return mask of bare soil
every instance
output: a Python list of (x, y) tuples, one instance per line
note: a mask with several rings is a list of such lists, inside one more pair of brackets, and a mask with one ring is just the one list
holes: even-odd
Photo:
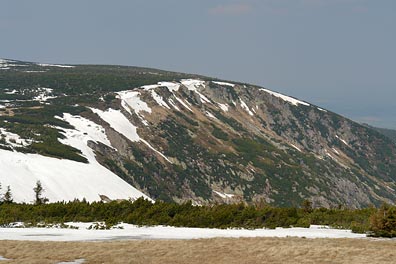
[(76, 259), (85, 259), (87, 263), (186, 263), (190, 264), (219, 263), (235, 264), (248, 263), (368, 263), (396, 263), (396, 240), (354, 239), (315, 239), (293, 238), (241, 238), (237, 239), (223, 238), (213, 239), (181, 240), (151, 240), (96, 242), (40, 242), (18, 241), (0, 241), (0, 256), (13, 260), (5, 261), (0, 261), (2, 263), (57, 263), (63, 261), (72, 261)]

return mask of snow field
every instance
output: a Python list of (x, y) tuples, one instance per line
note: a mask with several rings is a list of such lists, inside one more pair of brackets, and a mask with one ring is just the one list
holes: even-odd
[(309, 106), (311, 105), (307, 103), (296, 99), (289, 96), (284, 95), (276, 92), (274, 92), (270, 90), (261, 88), (260, 91), (264, 91), (274, 96), (279, 98), (296, 106), (300, 105), (299, 104), (307, 106)]
[(49, 202), (80, 200), (84, 198), (88, 201), (100, 201), (99, 195), (105, 195), (112, 199), (134, 199), (142, 196), (148, 199), (148, 197), (124, 181), (119, 177), (96, 162), (92, 160), (87, 164), (79, 162), (42, 156), (37, 154), (27, 154), (9, 151), (0, 149), (0, 182), (3, 187), (10, 186), (14, 201), (20, 203), (32, 203), (35, 195), (33, 189), (37, 181), (41, 181), (42, 185), (45, 190), (43, 196), (48, 198)]
[(366, 235), (353, 233), (349, 230), (334, 229), (322, 226), (312, 226), (309, 228), (285, 228), (248, 230), (244, 229), (221, 229), (199, 228), (189, 228), (164, 226), (140, 227), (128, 224), (120, 224), (116, 228), (108, 230), (92, 230), (86, 229), (94, 223), (65, 223), (80, 228), (78, 229), (38, 228), (1, 228), (0, 236), (0, 240), (19, 240), (42, 241), (87, 241), (132, 240), (163, 239), (196, 239), (222, 237), (234, 238), (245, 237), (294, 237), (317, 238), (365, 238)]
[(87, 145), (88, 141), (100, 142), (111, 147), (111, 144), (105, 135), (104, 128), (89, 120), (79, 116), (73, 116), (65, 113), (63, 118), (58, 117), (74, 126), (77, 129), (61, 129), (66, 138), (59, 140), (64, 144), (69, 145), (80, 150), (84, 156), (89, 160), (88, 164), (74, 161), (47, 157), (36, 154), (27, 154), (9, 151), (0, 149), (0, 183), (4, 186), (10, 186), (12, 193), (15, 202), (24, 202), (29, 203), (34, 200), (34, 193), (33, 189), (37, 181), (41, 181), (45, 191), (43, 195), (48, 198), (50, 202), (67, 201), (84, 198), (88, 201), (100, 201), (99, 195), (105, 195), (112, 199), (134, 199), (142, 196), (148, 199), (148, 197), (124, 181), (119, 177), (98, 163), (95, 157), (95, 153)]

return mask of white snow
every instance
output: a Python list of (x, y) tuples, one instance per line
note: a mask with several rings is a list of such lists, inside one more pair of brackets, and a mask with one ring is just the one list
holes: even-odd
[(141, 139), (137, 133), (136, 129), (138, 128), (132, 124), (119, 110), (115, 110), (110, 108), (105, 111), (103, 111), (99, 109), (94, 108), (90, 108), (93, 112), (97, 114), (105, 121), (115, 130), (130, 140), (130, 141), (135, 142), (140, 141)]
[(90, 108), (93, 112), (97, 114), (105, 121), (115, 130), (119, 133), (123, 135), (128, 139), (134, 142), (140, 141), (146, 145), (161, 156), (166, 160), (171, 163), (172, 163), (167, 157), (153, 147), (145, 140), (139, 137), (137, 133), (137, 127), (132, 124), (119, 110), (115, 110), (110, 108), (105, 111), (99, 110), (101, 109)]
[(0, 59), (0, 69), (7, 70), (12, 68), (10, 67), (24, 67), (28, 65), (18, 64), (13, 64), (13, 62), (17, 62), (16, 61), (4, 59)]
[[(349, 168), (348, 166), (344, 164), (339, 160), (335, 157), (329, 152), (325, 149), (325, 151), (326, 155), (336, 162), (340, 165), (345, 168)], [(336, 152), (336, 154), (339, 154), (337, 150), (333, 149), (334, 152)]]
[(161, 156), (167, 161), (170, 163), (174, 163), (171, 160), (159, 151), (157, 150), (149, 144), (150, 143), (143, 139), (140, 140), (152, 150), (154, 151)]
[[(38, 180), (41, 182), (45, 190), (43, 196), (47, 197), (50, 202), (63, 201), (68, 201), (85, 198), (89, 201), (100, 201), (99, 195), (105, 195), (112, 199), (125, 199), (143, 197), (148, 198), (148, 197), (124, 181), (119, 177), (98, 163), (91, 159), (89, 164), (79, 162), (48, 157), (35, 154), (27, 154), (3, 150), (0, 149), (0, 181), (3, 186), (10, 186), (14, 201), (20, 203), (24, 202), (29, 203), (34, 200), (34, 193), (33, 188)], [(77, 145), (78, 138), (68, 140)]]
[(317, 107), (317, 109), (323, 112), (327, 112), (327, 110)]
[(68, 68), (73, 68), (76, 66), (67, 65), (53, 64), (49, 64), (39, 63), (36, 65), (44, 67), (53, 67)]
[(241, 107), (249, 113), (249, 115), (253, 116), (254, 115), (253, 113), (249, 108), (245, 102), (241, 99), (240, 98)]
[(199, 95), (203, 103), (210, 103), (210, 100), (205, 96), (198, 91), (198, 88), (201, 87), (205, 87), (205, 81), (192, 79), (185, 79), (181, 80), (181, 82), (188, 90), (193, 91)]
[(141, 100), (139, 96), (140, 96), (140, 92), (127, 90), (129, 91), (125, 91), (117, 92), (117, 96), (121, 101), (121, 105), (125, 110), (131, 114), (133, 109), (134, 111), (142, 122), (143, 124), (148, 125), (148, 123), (144, 118), (144, 116), (139, 112), (144, 111), (150, 113), (152, 112), (151, 108), (147, 105), (147, 103)]
[(0, 128), (0, 139), (3, 138), (7, 144), (8, 145), (12, 147), (21, 147), (30, 145), (32, 142), (32, 140), (28, 139), (24, 139), (22, 138), (17, 134), (10, 132), (3, 128)]
[(224, 199), (231, 198), (232, 198), (236, 195), (224, 193), (213, 190), (213, 192), (220, 196), (220, 197)]
[(15, 90), (4, 92), (6, 94), (16, 94), (18, 91), (14, 89)]
[(7, 258), (6, 258), (0, 255), (0, 261), (5, 261), (12, 260)]
[[(95, 156), (92, 156), (92, 152), (90, 148), (87, 147), (87, 142), (91, 140), (91, 141), (100, 142), (110, 147), (112, 147), (110, 142), (107, 137), (105, 133), (105, 129), (101, 126), (83, 117), (79, 116), (74, 116), (68, 113), (63, 113), (63, 118), (56, 117), (67, 122), (76, 128), (75, 130), (71, 129), (63, 129), (67, 138), (59, 140), (63, 143), (70, 145), (81, 150), (84, 155), (87, 156), (88, 160), (95, 159)], [(77, 143), (70, 142), (75, 140), (72, 139), (75, 138)], [(83, 144), (81, 147), (81, 142)]]
[(345, 140), (341, 138), (337, 135), (335, 137), (345, 144), (345, 145), (349, 147), (349, 145)]
[(155, 84), (151, 85), (145, 85), (140, 87), (145, 90), (149, 90), (154, 89), (159, 87), (159, 85), (158, 84)]
[(78, 229), (38, 228), (0, 228), (0, 240), (18, 240), (41, 241), (84, 241), (139, 240), (162, 239), (196, 239), (222, 237), (231, 237), (235, 238), (242, 237), (294, 237), (317, 238), (365, 238), (366, 235), (353, 233), (349, 230), (334, 229), (323, 226), (315, 226), (313, 225), (309, 228), (285, 228), (248, 230), (244, 229), (220, 229), (198, 228), (189, 228), (164, 226), (140, 227), (128, 224), (120, 224), (121, 229), (116, 228), (108, 230), (88, 230), (87, 227), (93, 223), (85, 223), (81, 224), (73, 223), (65, 223), (81, 227)]
[(300, 152), (302, 152), (301, 149), (293, 144), (290, 144), (291, 146)]
[(262, 88), (259, 90), (264, 91), (276, 97), (281, 98), (281, 99), (290, 103), (296, 106), (300, 105), (299, 104), (307, 106), (309, 106), (311, 105), (307, 103), (296, 99), (279, 93), (275, 92), (272, 91), (267, 89)]
[(212, 81), (213, 83), (225, 86), (229, 86), (233, 87), (236, 85), (234, 84), (233, 84), (225, 82)]
[(220, 107), (222, 111), (227, 112), (229, 107), (227, 107), (229, 106), (225, 104), (217, 103), (219, 107)]
[(337, 148), (336, 150), (333, 146), (332, 150), (338, 155), (340, 154), (337, 150)]
[(160, 87), (167, 87), (170, 92), (173, 92), (178, 91), (179, 87), (180, 89), (180, 85), (179, 83), (171, 82), (158, 82), (157, 84), (141, 86), (142, 89), (147, 90), (151, 90)]
[(208, 111), (206, 111), (205, 114), (209, 117), (213, 119), (217, 119), (213, 114)]
[(0, 183), (4, 186), (10, 186), (14, 200), (17, 202), (32, 202), (34, 197), (33, 187), (39, 179), (45, 189), (44, 196), (48, 198), (50, 202), (74, 200), (76, 198), (81, 199), (85, 198), (89, 201), (100, 201), (99, 195), (105, 195), (112, 199), (122, 199), (137, 198), (142, 196), (148, 199), (148, 197), (124, 181), (119, 177), (98, 163), (95, 158), (95, 153), (87, 145), (89, 140), (102, 143), (111, 146), (111, 145), (104, 132), (104, 128), (85, 118), (78, 116), (73, 116), (66, 113), (62, 119), (73, 125), (76, 129), (62, 129), (66, 139), (59, 139), (63, 143), (79, 149), (89, 162), (88, 164), (78, 162), (47, 157), (36, 154), (23, 154), (23, 153), (0, 150)]
[(161, 106), (166, 107), (164, 108), (170, 109), (169, 105), (165, 102), (161, 96), (157, 94), (154, 90), (151, 90), (151, 94), (153, 98), (157, 103), (158, 104)]
[(51, 96), (52, 92), (53, 94), (53, 89), (50, 88), (40, 87), (35, 90), (40, 93), (35, 97), (32, 99), (35, 101), (45, 102), (46, 101), (49, 99), (53, 99), (57, 97), (55, 96)]
[(81, 264), (86, 262), (86, 260), (84, 259), (74, 259), (76, 260), (69, 262), (71, 261), (65, 262), (59, 262), (56, 264)]
[(177, 97), (177, 96), (174, 95), (175, 99), (182, 105), (187, 109), (192, 112), (194, 111), (182, 100), (182, 99)]
[(169, 82), (160, 82), (158, 83), (160, 87), (166, 87), (170, 90), (168, 91), (174, 92), (179, 90), (180, 86), (180, 84), (179, 83)]
[(179, 111), (181, 110), (179, 108), (171, 98), (169, 98), (168, 101), (173, 107), (174, 108)]

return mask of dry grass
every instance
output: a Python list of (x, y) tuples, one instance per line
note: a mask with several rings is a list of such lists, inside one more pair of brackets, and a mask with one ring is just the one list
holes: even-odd
[(396, 241), (388, 240), (342, 239), (315, 239), (293, 238), (245, 238), (235, 239), (218, 238), (214, 239), (186, 240), (171, 240), (120, 241), (106, 242), (38, 242), (16, 241), (0, 241), (0, 255), (14, 260), (1, 262), (5, 263), (56, 263), (60, 261), (69, 261), (82, 258), (86, 259), (88, 263), (187, 263), (191, 264), (216, 263), (238, 264), (245, 263), (395, 263), (396, 249)]

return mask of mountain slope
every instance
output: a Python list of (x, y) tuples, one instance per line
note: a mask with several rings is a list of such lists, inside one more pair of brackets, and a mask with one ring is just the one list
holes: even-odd
[(393, 141), (396, 142), (396, 130), (383, 128), (371, 127), (376, 130), (382, 134), (386, 136)]
[[(50, 65), (4, 60), (0, 64), (0, 111), (0, 124), (3, 136), (0, 146), (8, 151), (28, 152), (91, 164), (99, 163), (128, 183), (154, 199), (181, 201), (192, 200), (196, 203), (249, 201), (264, 201), (282, 206), (300, 204), (305, 199), (309, 199), (317, 206), (334, 206), (341, 204), (351, 207), (360, 207), (385, 201), (391, 202), (395, 199), (396, 147), (390, 140), (373, 129), (365, 127), (336, 114), (305, 102), (253, 85), (226, 82), (201, 76), (124, 66), (66, 65)], [(11, 177), (32, 177), (28, 172), (21, 175), (0, 176), (0, 182)]]

